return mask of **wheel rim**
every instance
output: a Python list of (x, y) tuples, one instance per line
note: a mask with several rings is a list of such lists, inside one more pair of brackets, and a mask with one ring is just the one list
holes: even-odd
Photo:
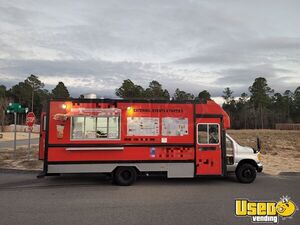
[(249, 169), (245, 169), (242, 174), (243, 176), (244, 177), (248, 179), (252, 178), (253, 176), (253, 174), (251, 170)]
[(121, 174), (121, 177), (125, 180), (129, 180), (131, 178), (131, 174), (130, 171), (126, 170), (127, 171), (123, 171)]

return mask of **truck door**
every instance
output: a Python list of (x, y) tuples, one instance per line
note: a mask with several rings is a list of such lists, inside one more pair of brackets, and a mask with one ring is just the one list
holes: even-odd
[(222, 125), (221, 120), (222, 122), (222, 117), (218, 118), (203, 118), (199, 117), (201, 118), (196, 118), (196, 175), (221, 175), (224, 173), (223, 168), (224, 168), (223, 164), (222, 155), (223, 155), (222, 150)]
[(46, 127), (46, 113), (43, 112), (41, 115), (40, 124), (40, 131), (39, 148), (39, 160), (43, 160), (44, 158), (45, 143)]

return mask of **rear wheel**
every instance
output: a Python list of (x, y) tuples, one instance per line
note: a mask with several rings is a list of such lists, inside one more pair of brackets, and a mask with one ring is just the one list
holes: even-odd
[(256, 169), (253, 165), (247, 163), (240, 165), (236, 170), (236, 176), (239, 182), (244, 183), (251, 183), (255, 180), (256, 176)]
[(131, 167), (119, 167), (115, 170), (114, 175), (114, 183), (116, 183), (118, 185), (124, 186), (128, 186), (134, 183), (136, 179), (137, 174), (135, 168)]

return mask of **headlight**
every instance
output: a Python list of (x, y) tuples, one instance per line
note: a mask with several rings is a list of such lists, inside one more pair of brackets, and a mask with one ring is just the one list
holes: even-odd
[(257, 156), (257, 157), (260, 162), (262, 158), (260, 153), (258, 153)]

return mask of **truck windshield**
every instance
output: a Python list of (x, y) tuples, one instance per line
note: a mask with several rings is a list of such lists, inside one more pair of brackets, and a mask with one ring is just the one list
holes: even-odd
[(226, 134), (226, 140), (229, 139), (233, 141), (239, 145), (241, 144), (230, 136), (231, 135)]

